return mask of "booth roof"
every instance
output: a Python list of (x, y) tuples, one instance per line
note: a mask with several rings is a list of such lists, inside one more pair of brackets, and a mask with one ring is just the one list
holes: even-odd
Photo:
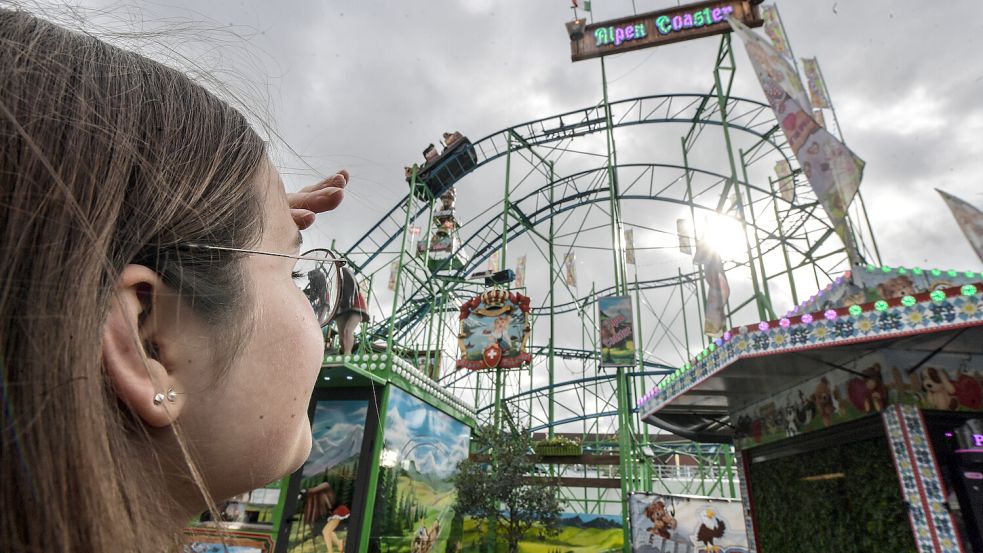
[(983, 353), (983, 293), (978, 285), (966, 284), (961, 286), (795, 316), (733, 328), (639, 399), (637, 407), (644, 421), (694, 441), (726, 443), (732, 440), (732, 427), (729, 422), (730, 413), (836, 368), (841, 368), (852, 360), (872, 350), (934, 351)]

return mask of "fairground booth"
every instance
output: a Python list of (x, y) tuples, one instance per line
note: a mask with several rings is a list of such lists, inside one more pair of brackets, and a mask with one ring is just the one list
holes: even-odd
[(980, 551), (983, 526), (983, 298), (980, 273), (894, 269), (869, 266), (855, 269), (781, 319), (733, 328), (645, 397), (642, 412), (647, 422), (670, 432), (702, 443), (732, 443), (737, 448), (746, 526), (751, 549), (764, 553), (796, 550), (796, 541), (821, 542), (827, 551)]
[(452, 473), (459, 462), (467, 457), (474, 416), (459, 400), (437, 388), (426, 374), (402, 358), (384, 352), (349, 355), (326, 355), (309, 410), (314, 441), (310, 457), (301, 469), (286, 478), (219, 505), (222, 521), (212, 521), (207, 513), (186, 531), (188, 551), (198, 552), (272, 553), (328, 551), (407, 551), (414, 542), (428, 550), (462, 532), (463, 520), (454, 518)]

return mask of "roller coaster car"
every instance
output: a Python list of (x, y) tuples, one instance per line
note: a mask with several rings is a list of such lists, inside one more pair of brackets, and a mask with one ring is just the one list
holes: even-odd
[[(435, 150), (431, 144), (427, 149), (431, 154), (423, 166), (417, 172), (417, 182), (425, 186), (415, 188), (414, 192), (418, 198), (424, 201), (432, 201), (440, 196), (477, 165), (477, 155), (471, 142), (465, 137), (461, 136), (453, 141), (437, 157), (432, 155)], [(408, 172), (406, 181), (412, 185), (412, 172)]]

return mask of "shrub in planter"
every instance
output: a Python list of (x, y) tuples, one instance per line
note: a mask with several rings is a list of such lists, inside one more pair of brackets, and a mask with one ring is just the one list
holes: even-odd
[(556, 436), (551, 438), (534, 443), (533, 448), (536, 454), (542, 456), (580, 456), (583, 452), (583, 448), (579, 441), (560, 436)]

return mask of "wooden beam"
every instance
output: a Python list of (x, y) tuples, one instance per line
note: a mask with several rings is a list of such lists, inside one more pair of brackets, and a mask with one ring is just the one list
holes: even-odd
[[(528, 460), (537, 464), (568, 465), (581, 465), (596, 466), (619, 465), (620, 461), (620, 455), (601, 455), (586, 454), (579, 456), (547, 456), (543, 457), (535, 456), (530, 456)], [(473, 454), (468, 457), (472, 461), (480, 463), (490, 463), (492, 458), (488, 455), (475, 455)]]

